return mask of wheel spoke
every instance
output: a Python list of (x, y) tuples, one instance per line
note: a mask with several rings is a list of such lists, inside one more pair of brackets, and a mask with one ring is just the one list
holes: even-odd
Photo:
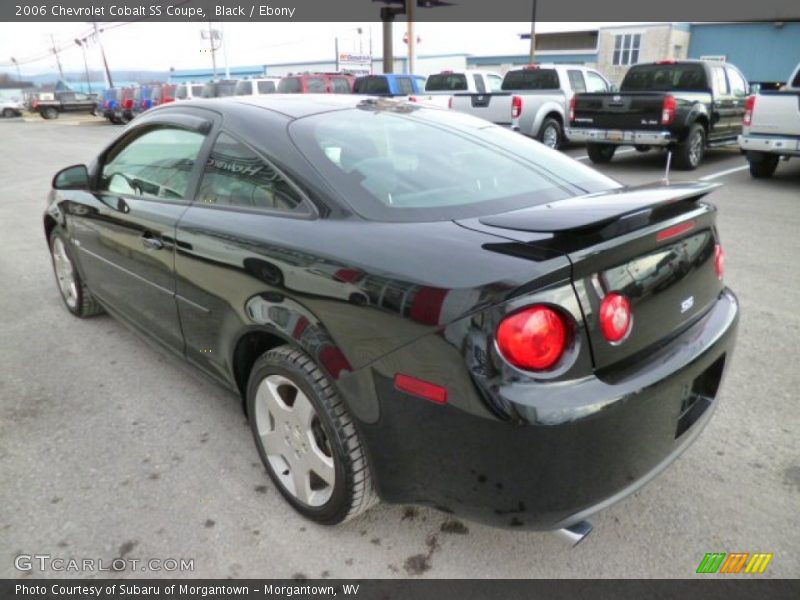
[(304, 503), (309, 504), (311, 493), (309, 472), (305, 469), (293, 463), (291, 466), (291, 474), (294, 487), (294, 493), (297, 498)]
[(260, 433), (261, 438), (265, 453), (268, 455), (281, 455), (287, 452), (286, 444), (278, 431), (268, 431), (264, 433)]
[(327, 484), (332, 487), (335, 483), (335, 471), (333, 459), (325, 455), (316, 445), (312, 440), (305, 462), (309, 470), (312, 471)]
[(316, 414), (313, 406), (305, 394), (298, 388), (297, 389), (292, 411), (296, 421), (302, 428), (310, 430), (311, 423), (314, 416)]

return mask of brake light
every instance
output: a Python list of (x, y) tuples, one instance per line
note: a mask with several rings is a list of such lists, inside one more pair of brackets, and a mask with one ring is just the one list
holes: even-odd
[(453, 101), (453, 96), (449, 96), (451, 97), (448, 97), (448, 109), (452, 109)]
[(454, 73), (453, 72), (452, 70), (445, 70), (441, 71), (441, 74), (445, 75), (450, 74)]
[(661, 61), (656, 61), (656, 63), (654, 64), (661, 65), (667, 65), (676, 64), (677, 61), (673, 60), (659, 60)]
[(523, 68), (526, 70), (536, 70), (540, 67), (536, 64), (530, 64), (526, 66)]
[(522, 106), (523, 104), (521, 96), (516, 96), (512, 96), (511, 111), (511, 118), (516, 119), (520, 117), (522, 110)]
[(571, 122), (575, 120), (576, 102), (576, 98), (574, 94), (570, 100), (569, 109), (569, 121)]
[(628, 299), (624, 295), (614, 292), (607, 294), (600, 305), (599, 316), (599, 320), (601, 331), (606, 340), (613, 344), (620, 343), (626, 338), (630, 331), (632, 323), (632, 315)]
[(695, 220), (689, 220), (667, 228), (660, 231), (656, 234), (656, 240), (659, 242), (678, 236), (692, 229), (695, 225)]
[(399, 373), (395, 375), (394, 382), (395, 388), (403, 392), (423, 398), (439, 404), (445, 404), (447, 401), (447, 388), (407, 375)]
[(563, 354), (567, 344), (567, 327), (562, 316), (555, 310), (545, 305), (532, 305), (503, 318), (496, 331), (497, 348), (504, 359), (514, 366), (525, 370), (545, 370), (556, 364)]
[(752, 117), (755, 105), (756, 99), (756, 95), (751, 95), (746, 99), (745, 104), (745, 112), (743, 118), (743, 126), (750, 126), (752, 123)]
[(664, 125), (669, 125), (673, 123), (676, 115), (676, 107), (677, 103), (674, 96), (668, 95), (663, 98), (661, 124)]
[(714, 264), (717, 277), (720, 281), (723, 279), (724, 271), (724, 261), (725, 255), (721, 245), (716, 243), (714, 254)]

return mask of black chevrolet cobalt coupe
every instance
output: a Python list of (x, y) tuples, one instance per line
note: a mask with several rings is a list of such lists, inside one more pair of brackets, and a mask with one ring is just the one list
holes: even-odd
[(265, 469), (285, 498), (304, 516), (331, 525), (367, 510), (376, 500), (427, 505), (488, 523), (545, 530), (585, 527), (585, 517), (633, 493), (678, 457), (708, 422), (734, 343), (738, 314), (737, 298), (723, 285), (723, 258), (712, 205), (703, 200), (712, 184), (626, 186), (520, 135), (465, 115), (403, 102), (356, 97), (271, 95), (262, 99), (201, 100), (160, 107), (138, 117), (90, 165), (69, 167), (56, 174), (43, 222), (58, 285), (67, 309), (81, 318), (105, 311), (199, 367), (242, 398)]

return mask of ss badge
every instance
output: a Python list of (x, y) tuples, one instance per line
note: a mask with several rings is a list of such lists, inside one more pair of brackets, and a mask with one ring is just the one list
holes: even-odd
[(685, 313), (693, 307), (694, 303), (694, 296), (689, 296), (681, 302), (681, 314)]

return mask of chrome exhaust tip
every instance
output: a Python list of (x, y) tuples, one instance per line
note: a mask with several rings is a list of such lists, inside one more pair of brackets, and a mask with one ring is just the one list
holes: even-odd
[(554, 531), (557, 536), (573, 547), (580, 543), (591, 532), (593, 528), (592, 524), (587, 521), (580, 521), (574, 525)]

